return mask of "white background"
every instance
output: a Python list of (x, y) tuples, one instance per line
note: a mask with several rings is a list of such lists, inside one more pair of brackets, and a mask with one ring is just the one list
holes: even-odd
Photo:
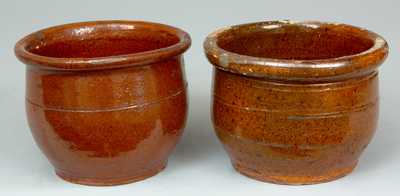
[[(352, 0), (314, 0), (287, 0), (271, 1), (231, 0), (227, 1), (215, 0), (180, 1), (164, 0), (155, 1), (149, 0), (108, 0), (104, 1), (42, 0), (11, 1), (1, 0), (0, 5), (0, 152), (0, 196), (17, 195), (112, 195), (189, 195), (297, 195), (400, 195), (400, 122), (399, 118), (400, 110), (400, 81), (399, 77), (400, 65), (400, 4), (398, 0)], [(240, 175), (232, 169), (227, 155), (216, 138), (211, 125), (209, 112), (211, 77), (211, 67), (203, 55), (202, 42), (206, 35), (217, 28), (233, 24), (276, 19), (311, 20), (329, 21), (346, 23), (367, 28), (380, 34), (390, 43), (390, 56), (381, 68), (381, 107), (379, 127), (373, 140), (363, 155), (359, 165), (351, 175), (336, 181), (324, 184), (304, 186), (285, 186), (259, 182)], [(193, 40), (192, 48), (186, 53), (186, 72), (189, 83), (190, 101), (190, 109), (188, 123), (183, 138), (170, 158), (168, 167), (160, 174), (144, 181), (127, 185), (111, 187), (88, 187), (65, 182), (56, 177), (51, 166), (35, 144), (27, 126), (24, 109), (24, 65), (16, 60), (13, 53), (13, 46), (16, 41), (27, 34), (45, 27), (66, 23), (98, 19), (124, 19), (145, 20), (165, 23), (182, 28), (190, 34)]]

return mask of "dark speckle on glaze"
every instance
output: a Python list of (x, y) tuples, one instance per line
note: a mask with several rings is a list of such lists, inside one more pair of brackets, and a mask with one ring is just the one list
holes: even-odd
[(166, 166), (168, 156), (175, 146), (182, 133), (187, 116), (186, 83), (183, 71), (183, 52), (190, 46), (190, 38), (186, 33), (173, 27), (154, 23), (127, 21), (99, 21), (69, 24), (53, 27), (31, 34), (18, 42), (15, 49), (17, 57), (27, 64), (26, 79), (26, 105), (29, 124), (36, 142), (55, 168), (57, 174), (64, 179), (76, 183), (91, 185), (110, 185), (123, 184), (144, 179), (156, 174)]
[(208, 37), (204, 44), (206, 54), (211, 63), (215, 65), (214, 73), (212, 118), (216, 132), (230, 156), (234, 167), (243, 174), (259, 180), (282, 184), (312, 184), (334, 180), (351, 172), (356, 165), (360, 155), (371, 139), (376, 129), (378, 113), (378, 73), (377, 68), (387, 55), (387, 46), (383, 39), (374, 33), (348, 25), (328, 23), (277, 21), (238, 25), (215, 32)]

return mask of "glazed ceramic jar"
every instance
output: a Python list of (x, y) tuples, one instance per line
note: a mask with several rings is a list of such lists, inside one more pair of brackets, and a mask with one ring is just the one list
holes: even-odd
[(188, 34), (181, 30), (170, 26), (147, 22), (125, 21), (99, 21), (68, 24), (44, 29), (29, 35), (16, 43), (15, 52), (18, 58), (26, 64), (26, 108), (29, 124), (36, 142), (55, 168), (57, 175), (66, 180), (76, 183), (91, 185), (109, 185), (122, 184), (144, 179), (156, 174), (166, 166), (168, 156), (175, 146), (183, 131), (187, 113), (186, 81), (184, 75), (183, 53), (187, 50), (191, 42)]
[(388, 46), (384, 39), (378, 35), (367, 30), (343, 24), (312, 22), (275, 21), (247, 24), (224, 28), (209, 35), (204, 44), (206, 55), (214, 67), (212, 118), (217, 135), (224, 145), (236, 170), (247, 176), (263, 181), (285, 184), (311, 184), (334, 180), (351, 172), (356, 165), (360, 155), (371, 139), (376, 129), (378, 114), (378, 67), (387, 56)]

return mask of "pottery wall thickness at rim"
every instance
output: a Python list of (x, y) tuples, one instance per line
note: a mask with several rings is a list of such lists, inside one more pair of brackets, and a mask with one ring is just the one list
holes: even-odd
[[(72, 71), (109, 69), (149, 64), (162, 61), (172, 57), (180, 55), (190, 47), (191, 43), (191, 38), (187, 33), (180, 29), (170, 26), (162, 24), (140, 21), (132, 21), (110, 20), (108, 21), (94, 21), (66, 24), (43, 29), (28, 35), (16, 43), (14, 50), (18, 59), (29, 66), (34, 66), (49, 70), (67, 70)], [(147, 45), (155, 45), (148, 48), (143, 41), (147, 42)], [(116, 42), (121, 47), (113, 47)], [(76, 54), (69, 53), (74, 51)], [(56, 50), (59, 54), (55, 53)]]
[[(210, 34), (203, 43), (204, 47), (205, 53), (209, 61), (215, 66), (226, 71), (261, 78), (265, 77), (276, 80), (286, 80), (308, 82), (339, 81), (370, 74), (386, 59), (389, 50), (387, 42), (382, 37), (375, 33), (361, 28), (349, 25), (337, 23), (328, 23), (312, 21), (299, 22), (287, 21), (268, 21), (237, 25), (220, 29)], [(324, 55), (311, 57), (304, 54), (300, 55), (295, 55), (297, 51), (299, 54), (303, 51), (312, 51), (308, 55), (314, 55), (319, 51), (327, 49)], [(356, 38), (361, 46), (356, 49), (352, 45)], [(348, 51), (341, 54), (334, 51), (341, 50)], [(326, 47), (331, 45), (337, 47), (337, 49)], [(270, 56), (269, 53), (273, 53), (278, 56)], [(240, 50), (240, 48), (245, 50), (241, 52), (235, 50)], [(263, 57), (263, 54), (268, 56)]]

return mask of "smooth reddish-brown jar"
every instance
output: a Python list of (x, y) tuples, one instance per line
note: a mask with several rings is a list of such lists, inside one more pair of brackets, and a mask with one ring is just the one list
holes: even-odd
[(387, 56), (388, 46), (384, 39), (375, 33), (359, 28), (343, 24), (308, 22), (274, 21), (239, 25), (219, 30), (209, 35), (204, 44), (206, 56), (214, 66), (213, 98), (212, 117), (216, 133), (230, 156), (234, 167), (243, 174), (259, 180), (285, 184), (311, 184), (334, 180), (351, 172), (356, 165), (360, 155), (371, 139), (376, 129), (378, 113), (378, 67)]
[(191, 42), (188, 34), (181, 30), (167, 25), (146, 22), (128, 21), (98, 21), (69, 24), (48, 28), (29, 35), (16, 43), (15, 52), (18, 58), (26, 64), (26, 108), (29, 124), (36, 142), (55, 168), (56, 173), (62, 178), (71, 182), (89, 185), (111, 185), (122, 184), (141, 180), (156, 174), (166, 166), (168, 156), (174, 148), (183, 131), (187, 113), (186, 83), (184, 73), (183, 52), (187, 50)]

